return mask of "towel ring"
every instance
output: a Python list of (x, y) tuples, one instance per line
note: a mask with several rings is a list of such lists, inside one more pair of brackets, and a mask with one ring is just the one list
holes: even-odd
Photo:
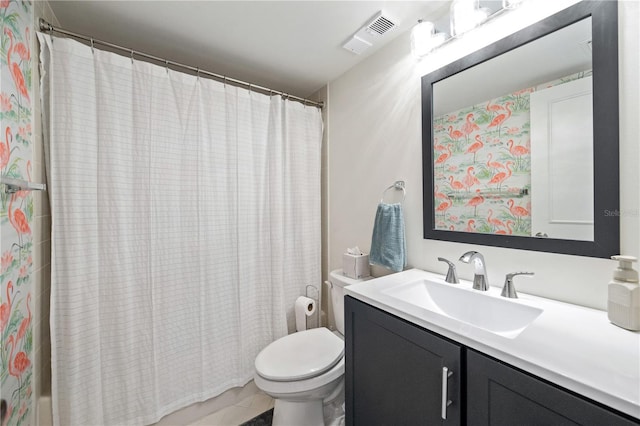
[(384, 197), (387, 191), (391, 189), (402, 190), (403, 194), (402, 202), (405, 202), (404, 201), (406, 197), (405, 182), (403, 181), (396, 181), (396, 182), (385, 189), (380, 200), (380, 204), (384, 202)]

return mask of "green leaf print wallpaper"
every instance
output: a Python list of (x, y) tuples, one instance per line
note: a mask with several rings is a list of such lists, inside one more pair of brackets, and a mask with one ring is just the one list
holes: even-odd
[(592, 75), (589, 70), (531, 88), (526, 88), (455, 111), (434, 118), (433, 138), (435, 229), (478, 233), (531, 236), (531, 178), (530, 133), (531, 127), (529, 101), (532, 92)]
[[(33, 198), (29, 191), (21, 191), (11, 194), (5, 192), (4, 185), (0, 185), (0, 394), (4, 416), (1, 425), (22, 425), (35, 424), (32, 414), (33, 386), (33, 351), (32, 312), (33, 306), (31, 280), (33, 266), (31, 225), (33, 217)], [(33, 14), (32, 3), (27, 1), (3, 0), (0, 4), (1, 34), (0, 57), (0, 171), (3, 176), (18, 179), (30, 180), (32, 153), (32, 61), (34, 56), (31, 51)]]

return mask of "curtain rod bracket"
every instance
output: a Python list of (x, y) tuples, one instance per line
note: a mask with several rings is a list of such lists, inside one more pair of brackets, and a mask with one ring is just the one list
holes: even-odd
[(39, 21), (39, 27), (41, 31), (52, 32), (53, 30), (53, 26), (42, 18), (40, 18)]
[(20, 179), (16, 179), (2, 176), (0, 182), (5, 185), (5, 193), (9, 194), (13, 194), (22, 191), (46, 191), (46, 184), (42, 184), (34, 183), (24, 180)]

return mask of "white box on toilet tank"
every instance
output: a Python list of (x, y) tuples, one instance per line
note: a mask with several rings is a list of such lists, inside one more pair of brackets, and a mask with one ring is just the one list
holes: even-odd
[(345, 253), (343, 255), (343, 273), (348, 277), (354, 279), (359, 279), (364, 278), (370, 276), (369, 254), (364, 254), (356, 255)]

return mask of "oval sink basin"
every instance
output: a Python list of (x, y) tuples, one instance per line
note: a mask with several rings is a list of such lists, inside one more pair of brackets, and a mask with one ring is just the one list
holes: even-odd
[(456, 320), (474, 327), (480, 328), (512, 339), (518, 335), (542, 313), (542, 309), (518, 303), (513, 300), (493, 296), (480, 291), (467, 289), (423, 279), (405, 284), (403, 284), (381, 291), (389, 296)]

